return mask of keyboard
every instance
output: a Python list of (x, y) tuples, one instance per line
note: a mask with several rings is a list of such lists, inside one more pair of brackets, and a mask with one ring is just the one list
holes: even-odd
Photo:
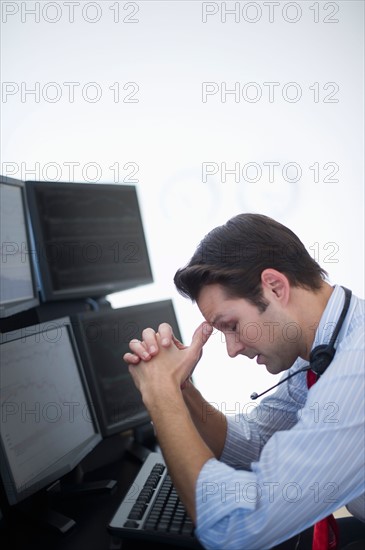
[(157, 452), (151, 452), (147, 457), (135, 479), (107, 527), (109, 531), (113, 536), (124, 538), (139, 538), (144, 541), (156, 542), (185, 547), (199, 550), (203, 548), (194, 535), (194, 526), (175, 490), (161, 454)]

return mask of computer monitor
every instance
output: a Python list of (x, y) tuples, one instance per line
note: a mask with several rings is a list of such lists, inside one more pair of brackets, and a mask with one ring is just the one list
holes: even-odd
[(67, 473), (73, 470), (80, 462), (102, 439), (73, 336), (72, 326), (68, 317), (51, 322), (28, 327), (0, 335), (1, 374), (0, 379), (1, 428), (0, 433), (0, 465), (1, 477), (9, 505), (14, 505), (53, 483)]
[(27, 205), (24, 182), (11, 178), (0, 176), (0, 230), (1, 242), (0, 265), (0, 318), (5, 318), (39, 305), (37, 287), (29, 231), (27, 211)]
[(143, 329), (149, 327), (157, 330), (160, 323), (166, 322), (171, 325), (177, 338), (181, 339), (181, 336), (172, 300), (163, 300), (157, 302), (147, 303), (123, 308), (104, 310), (97, 312), (83, 313), (71, 318), (78, 346), (85, 368), (86, 375), (103, 436), (108, 436), (136, 428), (150, 422), (150, 418), (129, 372), (127, 364), (123, 360), (123, 356), (129, 349), (129, 341), (134, 338), (140, 338)]
[(153, 282), (153, 279), (136, 187), (131, 185), (113, 184), (60, 183), (27, 181), (26, 188), (30, 214), (36, 245), (41, 284), (41, 300), (46, 301), (98, 297)]

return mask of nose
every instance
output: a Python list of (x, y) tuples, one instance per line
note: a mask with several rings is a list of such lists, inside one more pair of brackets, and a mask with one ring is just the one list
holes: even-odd
[(234, 333), (227, 333), (225, 334), (226, 342), (226, 347), (228, 355), (232, 358), (234, 358), (235, 357), (245, 349), (245, 345), (239, 340), (239, 338), (238, 334)]

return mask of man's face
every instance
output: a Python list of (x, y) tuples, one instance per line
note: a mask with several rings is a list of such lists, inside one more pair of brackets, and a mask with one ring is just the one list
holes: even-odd
[(235, 357), (240, 354), (252, 359), (256, 358), (257, 364), (264, 364), (270, 373), (275, 374), (290, 368), (299, 355), (301, 330), (299, 326), (289, 315), (287, 310), (276, 300), (270, 291), (263, 290), (264, 298), (268, 303), (268, 307), (263, 313), (255, 306), (243, 298), (234, 298), (228, 297), (223, 286), (216, 284), (204, 286), (198, 296), (197, 304), (202, 314), (206, 320), (225, 335), (227, 352), (230, 357)]

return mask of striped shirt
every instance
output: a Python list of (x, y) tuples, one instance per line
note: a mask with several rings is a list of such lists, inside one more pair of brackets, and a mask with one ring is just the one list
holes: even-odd
[[(210, 458), (203, 467), (196, 483), (197, 537), (207, 549), (233, 549), (266, 550), (299, 533), (344, 505), (358, 518), (365, 522), (365, 430), (364, 301), (352, 295), (349, 310), (337, 339), (335, 357), (330, 366), (317, 382), (308, 391), (305, 372), (298, 374), (279, 386), (275, 393), (265, 398), (250, 414), (227, 417), (228, 425), (225, 446), (220, 460)], [(344, 305), (344, 290), (336, 285), (316, 330), (313, 347), (328, 343)], [(284, 377), (309, 363), (299, 358)]]

